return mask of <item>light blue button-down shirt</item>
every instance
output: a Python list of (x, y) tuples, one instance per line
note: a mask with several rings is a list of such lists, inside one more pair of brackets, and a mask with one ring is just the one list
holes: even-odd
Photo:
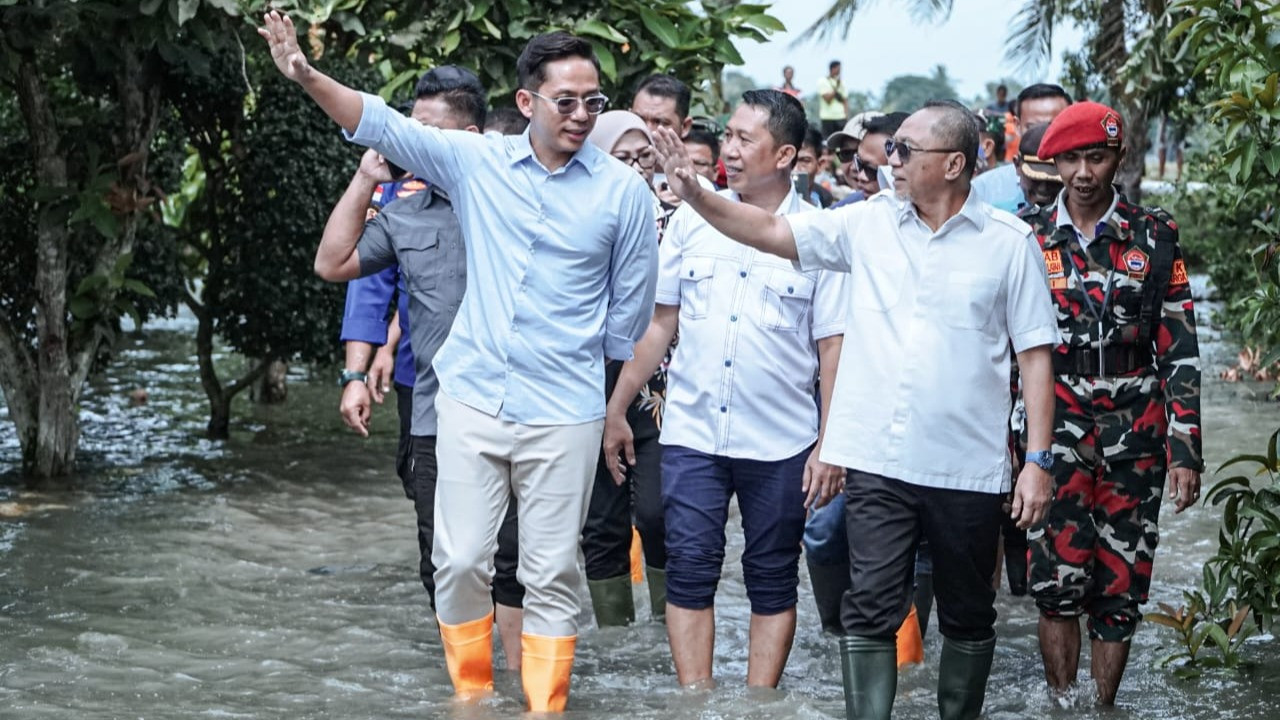
[(983, 201), (996, 208), (1014, 214), (1026, 203), (1025, 196), (1020, 184), (1016, 166), (1010, 162), (978, 175), (972, 182), (972, 188)]
[(450, 334), (433, 361), (442, 392), (454, 400), (501, 419), (528, 425), (576, 424), (604, 417), (604, 358), (627, 360), (652, 317), (656, 277), (657, 237), (651, 190), (635, 171), (588, 143), (564, 166), (549, 173), (533, 153), (528, 136), (481, 135), (428, 127), (389, 109), (379, 97), (365, 94), (361, 121), (349, 140), (371, 147), (449, 193), (467, 245), (468, 287)]

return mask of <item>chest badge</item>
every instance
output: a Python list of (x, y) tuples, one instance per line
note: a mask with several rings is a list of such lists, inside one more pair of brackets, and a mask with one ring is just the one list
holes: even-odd
[(1122, 257), (1122, 262), (1125, 269), (1131, 279), (1140, 281), (1144, 279), (1148, 271), (1149, 261), (1148, 255), (1143, 251), (1137, 248), (1133, 248), (1124, 253)]
[(1047, 273), (1050, 276), (1060, 276), (1064, 274), (1064, 269), (1061, 251), (1057, 249), (1043, 250), (1043, 255)]

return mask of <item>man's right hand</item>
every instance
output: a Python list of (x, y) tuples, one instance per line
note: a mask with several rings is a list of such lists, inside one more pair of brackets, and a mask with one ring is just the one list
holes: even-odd
[(363, 437), (368, 437), (368, 431), (371, 414), (370, 392), (367, 386), (360, 381), (347, 382), (343, 389), (339, 409), (343, 420), (345, 424)]
[(683, 200), (688, 201), (701, 189), (697, 180), (697, 173), (680, 137), (669, 128), (659, 127), (653, 134), (655, 152), (666, 175), (670, 190)]
[(603, 454), (607, 468), (617, 485), (621, 486), (626, 481), (626, 469), (622, 467), (620, 456), (625, 453), (625, 460), (628, 466), (632, 466), (636, 464), (633, 433), (625, 417), (626, 413), (607, 412), (602, 442)]
[(292, 19), (273, 10), (264, 15), (264, 26), (257, 29), (258, 34), (268, 41), (273, 60), (282, 74), (290, 80), (300, 83), (306, 79), (310, 72), (311, 68), (305, 54), (301, 51), (297, 41), (297, 33)]
[(361, 158), (357, 173), (374, 184), (393, 181), (390, 170), (383, 156), (373, 149), (367, 149)]

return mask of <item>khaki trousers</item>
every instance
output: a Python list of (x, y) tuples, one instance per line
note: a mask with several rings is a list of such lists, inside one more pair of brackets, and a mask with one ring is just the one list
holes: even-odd
[(438, 420), (437, 455), (439, 470), (436, 492), (434, 550), (437, 613), (442, 623), (454, 625), (482, 618), (492, 610), (491, 591), (498, 532), (512, 495), (518, 500), (518, 581), (525, 586), (523, 633), (559, 637), (576, 635), (582, 582), (578, 559), (580, 536), (588, 508), (603, 428), (603, 420), (573, 425), (533, 426), (501, 420), (451, 399), (442, 392), (436, 398)]

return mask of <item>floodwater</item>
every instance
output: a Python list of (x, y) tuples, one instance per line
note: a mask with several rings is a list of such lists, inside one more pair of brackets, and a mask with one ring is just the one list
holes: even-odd
[[(336, 412), (338, 393), (329, 376), (291, 375), (289, 402), (262, 408), (240, 399), (231, 441), (213, 444), (201, 438), (205, 418), (188, 323), (182, 320), (150, 326), (144, 336), (127, 338), (120, 360), (85, 393), (81, 475), (70, 482), (33, 489), (16, 476), (17, 445), (5, 411), (0, 406), (0, 718), (504, 718), (522, 713), (518, 677), (499, 672), (495, 697), (476, 708), (452, 703), (436, 629), (417, 577), (413, 514), (392, 469), (396, 424), (393, 406), (376, 409), (373, 436), (365, 441), (345, 431)], [(692, 693), (677, 689), (662, 626), (646, 621), (630, 628), (598, 630), (583, 622), (568, 718), (828, 718), (844, 716), (835, 641), (823, 635), (803, 576), (799, 634), (780, 690), (747, 692), (743, 686), (748, 613), (738, 561), (742, 536), (734, 531), (719, 595), (715, 691)], [(1170, 631), (1146, 623), (1137, 636), (1116, 712), (1055, 707), (1043, 691), (1032, 603), (1002, 593), (998, 600), (1000, 640), (986, 703), (987, 718), (1270, 718), (1280, 691), (1280, 648), (1269, 636), (1249, 643), (1247, 668), (1183, 681), (1155, 663), (1173, 649)], [(1206, 337), (1205, 429), (1207, 458), (1212, 469), (1235, 452), (1255, 451), (1280, 422), (1280, 404), (1264, 401), (1261, 386), (1223, 384), (1215, 379), (1231, 349)], [(1216, 510), (1199, 506), (1177, 517), (1166, 507), (1152, 599), (1177, 603), (1215, 549)], [(938, 637), (935, 629), (926, 639), (926, 664), (902, 674), (895, 717), (934, 718)], [(149, 391), (149, 403), (131, 407), (127, 395), (138, 386)], [(647, 593), (636, 587), (638, 616), (648, 618)], [(226, 373), (239, 369), (239, 360), (230, 354), (217, 360)]]

